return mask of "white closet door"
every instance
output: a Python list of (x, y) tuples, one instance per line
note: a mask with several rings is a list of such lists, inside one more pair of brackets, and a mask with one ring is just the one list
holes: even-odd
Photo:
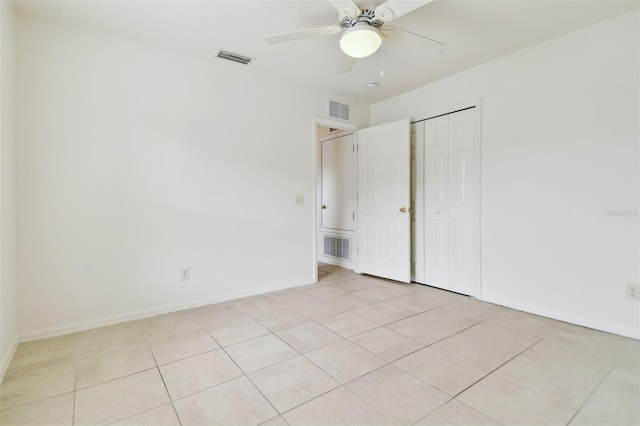
[(358, 268), (360, 272), (404, 282), (411, 282), (410, 235), (410, 140), (408, 119), (364, 129), (358, 131), (358, 227), (357, 231), (358, 253)]
[(478, 191), (479, 167), (474, 138), (475, 134), (475, 109), (468, 109), (425, 121), (425, 178), (424, 182), (425, 194), (425, 283), (431, 285), (470, 295), (479, 295), (479, 250)]
[(354, 180), (354, 155), (354, 135), (350, 134), (323, 141), (322, 146), (321, 186), (322, 196), (321, 224), (322, 228), (350, 231), (354, 230), (355, 199), (356, 199)]
[(449, 290), (467, 294), (476, 294), (476, 256), (477, 202), (475, 159), (474, 124), (475, 109), (469, 109), (449, 115), (449, 165), (448, 169), (449, 187)]
[(425, 122), (425, 235), (425, 283), (432, 286), (449, 289), (449, 225), (448, 220), (449, 176), (448, 172), (449, 164), (449, 120), (448, 115), (436, 118), (430, 119)]

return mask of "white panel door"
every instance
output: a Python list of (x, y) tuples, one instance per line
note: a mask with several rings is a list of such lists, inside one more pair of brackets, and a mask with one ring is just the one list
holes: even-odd
[(357, 228), (358, 268), (360, 272), (404, 282), (411, 282), (410, 201), (410, 140), (408, 119), (364, 129), (358, 131), (358, 224)]
[(474, 137), (475, 133), (474, 123), (475, 109), (469, 109), (449, 115), (449, 163), (448, 167), (449, 195), (449, 289), (461, 293), (475, 295), (477, 291), (476, 287), (477, 279), (476, 266), (478, 250), (476, 246), (478, 240), (477, 231), (478, 225), (477, 215), (476, 162)]
[(448, 219), (449, 177), (448, 173), (449, 157), (448, 141), (449, 137), (449, 120), (448, 115), (436, 118), (430, 119), (425, 122), (425, 238), (425, 283), (445, 289), (449, 288), (448, 280), (449, 260), (449, 226)]
[(424, 245), (425, 249), (425, 283), (431, 285), (474, 296), (479, 295), (479, 184), (479, 164), (475, 136), (475, 109), (468, 109), (425, 121), (424, 193), (425, 225)]
[(356, 194), (355, 189), (354, 135), (350, 134), (323, 141), (321, 147), (321, 189), (322, 199), (321, 228), (350, 231), (354, 231), (354, 219)]

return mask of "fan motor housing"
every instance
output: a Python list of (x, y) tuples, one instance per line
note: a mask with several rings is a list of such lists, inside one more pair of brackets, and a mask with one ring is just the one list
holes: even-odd
[(340, 26), (344, 28), (349, 28), (359, 23), (366, 23), (373, 27), (378, 28), (382, 27), (384, 22), (376, 18), (374, 10), (370, 9), (363, 9), (360, 14), (356, 17), (345, 16), (340, 23)]

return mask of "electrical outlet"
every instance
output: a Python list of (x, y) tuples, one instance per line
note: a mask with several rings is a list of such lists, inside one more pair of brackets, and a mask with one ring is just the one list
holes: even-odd
[(295, 206), (303, 206), (304, 204), (304, 196), (302, 195), (296, 195), (295, 198)]
[(626, 286), (626, 298), (630, 300), (640, 301), (640, 285), (628, 283)]
[(188, 267), (181, 267), (179, 271), (180, 281), (186, 281), (190, 279), (190, 268)]

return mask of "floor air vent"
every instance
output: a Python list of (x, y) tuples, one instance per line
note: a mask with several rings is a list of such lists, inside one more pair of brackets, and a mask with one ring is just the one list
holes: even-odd
[(329, 116), (333, 118), (337, 118), (343, 120), (349, 120), (349, 105), (330, 100), (329, 103)]
[(222, 50), (220, 50), (217, 55), (218, 58), (220, 58), (228, 60), (245, 65), (249, 64), (252, 60), (252, 58), (248, 57), (238, 54)]
[(344, 259), (351, 260), (350, 242), (350, 238), (344, 238), (329, 236), (324, 236), (324, 255)]

